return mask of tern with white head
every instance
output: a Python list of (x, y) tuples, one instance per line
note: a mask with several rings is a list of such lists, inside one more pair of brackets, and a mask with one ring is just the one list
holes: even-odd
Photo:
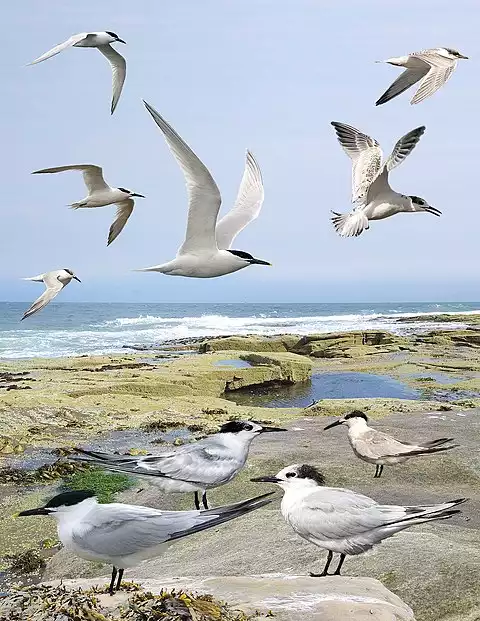
[(112, 88), (113, 92), (111, 104), (111, 115), (114, 112), (121, 94), (126, 75), (126, 61), (111, 45), (111, 43), (127, 43), (116, 35), (116, 33), (109, 31), (103, 32), (81, 33), (72, 36), (64, 42), (56, 46), (30, 63), (32, 65), (42, 62), (70, 47), (82, 47), (96, 48), (106, 57), (110, 64), (112, 69)]
[(348, 439), (355, 455), (366, 462), (376, 465), (375, 478), (380, 478), (383, 471), (384, 465), (392, 465), (402, 463), (414, 457), (429, 455), (450, 450), (459, 445), (445, 445), (453, 441), (453, 438), (442, 438), (417, 444), (402, 442), (389, 435), (374, 429), (368, 425), (368, 418), (365, 413), (355, 410), (325, 427), (325, 431), (339, 425), (348, 425)]
[(271, 265), (266, 261), (257, 259), (248, 252), (230, 249), (231, 244), (238, 233), (251, 221), (257, 217), (263, 202), (263, 185), (259, 167), (251, 153), (247, 153), (246, 167), (235, 206), (228, 214), (217, 223), (221, 202), (221, 196), (218, 188), (209, 171), (192, 150), (156, 110), (144, 101), (148, 111), (163, 134), (172, 153), (183, 171), (186, 180), (189, 203), (188, 219), (186, 237), (175, 258), (167, 263), (137, 270), (143, 272), (157, 272), (172, 276), (180, 276), (198, 278), (212, 278), (232, 273), (251, 265)]
[(339, 575), (346, 555), (358, 555), (370, 549), (376, 544), (400, 531), (415, 525), (435, 520), (447, 519), (460, 512), (454, 508), (468, 499), (459, 499), (439, 504), (427, 506), (412, 506), (382, 505), (370, 498), (347, 489), (326, 487), (323, 475), (314, 466), (294, 464), (283, 469), (276, 475), (250, 479), (256, 482), (266, 482), (278, 484), (284, 491), (281, 507), (282, 516), (298, 535), (321, 548), (328, 550), (327, 562), (321, 574), (310, 573), (312, 577), (326, 576), (335, 552), (341, 555), (334, 575)]
[(119, 590), (125, 569), (136, 566), (142, 561), (162, 555), (173, 541), (219, 525), (258, 509), (270, 503), (270, 493), (215, 509), (199, 511), (164, 511), (146, 507), (117, 503), (99, 504), (92, 491), (83, 490), (72, 492), (64, 492), (54, 497), (42, 507), (21, 512), (19, 516), (49, 515), (57, 521), (58, 536), (64, 547), (84, 560), (111, 564), (113, 568), (109, 592), (113, 595), (115, 589)]
[(52, 300), (56, 297), (65, 286), (69, 284), (72, 279), (81, 282), (71, 269), (65, 268), (66, 269), (55, 270), (33, 277), (22, 278), (26, 280), (37, 282), (42, 282), (46, 285), (46, 290), (30, 307), (24, 314), (21, 320), (23, 320), (41, 310)]
[(242, 470), (247, 460), (251, 442), (260, 434), (285, 431), (287, 430), (268, 426), (252, 421), (233, 420), (222, 425), (219, 432), (191, 444), (186, 444), (166, 453), (144, 456), (116, 455), (81, 449), (74, 449), (83, 456), (72, 459), (100, 466), (110, 470), (136, 476), (168, 493), (177, 493), (194, 492), (196, 509), (200, 509), (200, 493), (204, 508), (208, 510), (207, 495), (206, 491), (228, 483)]
[(48, 174), (74, 170), (78, 170), (82, 172), (84, 181), (88, 191), (88, 195), (83, 199), (70, 205), (72, 209), (101, 207), (116, 204), (117, 208), (116, 217), (110, 228), (107, 243), (108, 246), (114, 241), (124, 228), (134, 208), (134, 197), (146, 198), (142, 195), (121, 187), (110, 187), (105, 181), (103, 175), (103, 171), (101, 167), (93, 164), (81, 164), (77, 165), (70, 165), (38, 170), (31, 174)]
[(409, 213), (424, 212), (439, 216), (441, 212), (427, 203), (424, 199), (414, 195), (408, 196), (394, 191), (389, 184), (389, 172), (399, 165), (413, 150), (425, 131), (424, 125), (409, 132), (398, 141), (389, 157), (382, 164), (383, 154), (380, 145), (375, 139), (346, 124), (336, 122), (332, 122), (341, 146), (352, 161), (352, 201), (356, 206), (351, 212), (344, 214), (333, 212), (332, 222), (338, 234), (343, 237), (356, 237), (369, 228), (369, 221), (374, 220), (381, 220), (399, 213)]

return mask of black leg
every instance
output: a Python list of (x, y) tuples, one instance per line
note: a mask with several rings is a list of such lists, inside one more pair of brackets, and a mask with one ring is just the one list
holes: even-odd
[(109, 594), (113, 596), (114, 592), (115, 581), (117, 574), (117, 568), (114, 566), (112, 569), (112, 575), (110, 584), (109, 589)]
[(125, 570), (121, 568), (118, 572), (118, 578), (116, 586), (116, 590), (117, 592), (120, 588), (123, 577), (124, 571)]
[(329, 551), (327, 556), (327, 560), (323, 571), (321, 574), (317, 574), (310, 572), (310, 576), (313, 577), (323, 577), (328, 575), (328, 570), (333, 558), (333, 552)]
[(209, 509), (207, 499), (207, 495), (206, 491), (205, 491), (202, 496), (202, 501), (204, 509)]
[(199, 495), (197, 491), (196, 490), (194, 494), (195, 502), (195, 508), (198, 510), (200, 510), (200, 504)]
[(333, 575), (340, 575), (341, 568), (345, 560), (346, 556), (345, 554), (341, 554), (340, 557), (340, 559), (338, 564), (336, 570)]
[(374, 478), (378, 478), (379, 476), (379, 468), (380, 468), (378, 464), (376, 465), (376, 469), (375, 473)]
[(383, 470), (384, 466), (382, 465), (381, 464), (379, 471), (378, 478), (380, 478), (383, 472)]

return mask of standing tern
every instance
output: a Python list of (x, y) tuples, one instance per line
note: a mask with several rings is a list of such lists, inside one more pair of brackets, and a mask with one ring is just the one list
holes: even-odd
[(272, 501), (266, 498), (272, 494), (266, 494), (212, 510), (198, 511), (164, 511), (146, 507), (118, 503), (98, 504), (93, 492), (83, 490), (61, 493), (50, 500), (45, 506), (21, 512), (18, 516), (51, 515), (57, 522), (58, 536), (65, 548), (85, 560), (107, 563), (113, 566), (109, 592), (113, 596), (117, 574), (116, 590), (120, 589), (124, 569), (137, 566), (141, 561), (162, 555), (173, 541), (229, 521), (269, 504)]
[(74, 279), (79, 282), (81, 282), (72, 270), (66, 268), (59, 270), (52, 271), (33, 277), (24, 278), (22, 279), (37, 282), (42, 282), (46, 285), (46, 290), (30, 307), (24, 314), (21, 320), (23, 320), (41, 310), (52, 300), (57, 296), (60, 291)]
[(348, 439), (355, 455), (366, 462), (377, 465), (374, 478), (380, 478), (383, 471), (384, 465), (392, 465), (404, 462), (413, 457), (421, 456), (446, 451), (457, 447), (458, 445), (443, 446), (453, 440), (453, 438), (441, 438), (419, 444), (414, 444), (398, 441), (393, 437), (372, 428), (368, 425), (368, 418), (362, 411), (352, 411), (343, 417), (328, 425), (323, 429), (327, 430), (339, 425), (346, 424), (348, 428)]
[(138, 197), (145, 198), (145, 196), (120, 187), (117, 188), (111, 187), (106, 183), (103, 177), (103, 171), (101, 167), (91, 164), (79, 164), (43, 169), (35, 171), (31, 174), (37, 174), (56, 173), (65, 171), (76, 170), (82, 171), (84, 182), (88, 191), (88, 196), (80, 201), (70, 205), (73, 209), (102, 207), (108, 205), (117, 204), (117, 210), (116, 217), (110, 228), (108, 237), (107, 246), (113, 242), (123, 229), (134, 208), (134, 197)]
[(251, 479), (252, 481), (276, 483), (285, 491), (281, 505), (281, 511), (284, 518), (297, 534), (308, 541), (328, 551), (327, 562), (321, 574), (310, 573), (312, 577), (326, 576), (335, 552), (340, 554), (339, 563), (333, 575), (340, 575), (340, 571), (346, 555), (358, 555), (370, 549), (376, 544), (402, 530), (414, 525), (442, 519), (447, 519), (460, 512), (454, 508), (468, 499), (460, 499), (429, 506), (413, 506), (381, 505), (372, 499), (347, 489), (324, 487), (324, 476), (313, 466), (294, 464), (283, 469), (275, 476), (267, 476)]
[(196, 509), (200, 508), (199, 492), (202, 493), (203, 508), (208, 509), (206, 490), (218, 487), (231, 481), (245, 465), (248, 456), (250, 445), (254, 438), (263, 433), (285, 431), (285, 429), (265, 426), (251, 421), (235, 420), (223, 424), (218, 433), (193, 443), (184, 445), (170, 452), (152, 456), (115, 455), (76, 448), (77, 452), (88, 457), (88, 459), (77, 457), (73, 459), (100, 466), (113, 471), (122, 472), (136, 476), (158, 487), (166, 493), (177, 493), (194, 492)]
[(432, 95), (445, 84), (452, 74), (456, 67), (459, 59), (469, 59), (454, 49), (441, 47), (429, 49), (399, 57), (390, 58), (384, 61), (378, 61), (405, 68), (405, 69), (380, 98), (376, 102), (377, 106), (386, 103), (420, 81), (419, 87), (410, 103), (417, 104)]
[(258, 215), (263, 201), (263, 186), (259, 168), (251, 153), (247, 153), (246, 169), (234, 209), (217, 223), (217, 219), (221, 203), (221, 196), (218, 188), (209, 171), (191, 149), (153, 107), (144, 102), (147, 109), (163, 133), (169, 147), (185, 175), (189, 202), (188, 222), (185, 240), (173, 260), (163, 264), (137, 270), (145, 272), (153, 271), (169, 275), (200, 278), (212, 278), (232, 273), (253, 264), (270, 265), (270, 263), (255, 258), (249, 253), (228, 248), (235, 237), (248, 223)]
[(117, 42), (126, 44), (126, 42), (118, 37), (118, 35), (110, 31), (103, 32), (81, 33), (72, 36), (66, 41), (56, 46), (30, 63), (32, 65), (42, 62), (70, 47), (93, 47), (98, 49), (107, 59), (111, 65), (112, 71), (112, 88), (113, 92), (111, 104), (111, 115), (114, 112), (121, 94), (126, 75), (126, 60), (109, 44)]
[(402, 163), (415, 147), (426, 129), (423, 125), (406, 134), (398, 141), (389, 157), (382, 163), (382, 149), (377, 141), (353, 127), (339, 122), (332, 122), (341, 146), (352, 161), (352, 203), (357, 204), (351, 212), (344, 214), (333, 212), (334, 216), (332, 219), (335, 229), (340, 236), (345, 237), (359, 236), (364, 230), (368, 230), (370, 220), (380, 220), (401, 213), (426, 212), (440, 217), (441, 212), (419, 197), (403, 195), (391, 189), (389, 182), (389, 172)]

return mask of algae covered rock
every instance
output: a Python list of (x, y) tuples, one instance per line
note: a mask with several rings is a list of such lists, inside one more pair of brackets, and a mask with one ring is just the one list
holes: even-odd
[(300, 336), (286, 334), (272, 337), (252, 335), (220, 337), (208, 339), (199, 344), (199, 353), (204, 353), (222, 351), (242, 351), (265, 352), (288, 352), (293, 350), (299, 340)]

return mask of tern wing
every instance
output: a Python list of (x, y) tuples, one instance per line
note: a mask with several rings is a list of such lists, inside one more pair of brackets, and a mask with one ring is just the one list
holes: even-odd
[(89, 164), (80, 164), (78, 165), (70, 165), (44, 169), (34, 171), (32, 174), (56, 173), (65, 171), (76, 170), (82, 170), (84, 182), (90, 194), (101, 190), (110, 189), (103, 177), (103, 172), (100, 166)]
[[(96, 506), (72, 532), (73, 542), (85, 551), (110, 558), (123, 557), (144, 552), (149, 548), (154, 549), (162, 544), (218, 525), (262, 507), (271, 502), (267, 497), (270, 493), (227, 506), (205, 511), (162, 511), (139, 506), (133, 506), (116, 503)], [(148, 558), (148, 554), (143, 558)]]
[(47, 52), (30, 63), (28, 64), (33, 65), (39, 63), (52, 57), (53, 56), (58, 54), (65, 49), (71, 47), (90, 36), (92, 36), (87, 33), (80, 33), (70, 37), (69, 39), (62, 43), (56, 46)]
[(353, 127), (342, 123), (332, 122), (334, 128), (341, 146), (352, 161), (352, 202), (362, 205), (365, 201), (368, 190), (370, 186), (380, 171), (382, 162), (382, 151), (378, 142), (372, 138)]
[(216, 235), (217, 245), (219, 249), (226, 249), (230, 248), (234, 239), (250, 222), (258, 217), (264, 200), (264, 191), (262, 177), (260, 169), (252, 153), (247, 150), (245, 169), (234, 207), (217, 223), (216, 230)]
[(218, 188), (209, 171), (196, 155), (175, 131), (160, 115), (153, 107), (144, 102), (147, 109), (164, 135), (168, 145), (184, 174), (186, 182), (189, 202), (188, 220), (185, 241), (179, 249), (178, 254), (196, 254), (206, 250), (213, 251), (217, 249), (215, 233), (216, 222), (221, 202), (221, 196)]
[(399, 455), (420, 448), (416, 446), (410, 446), (402, 443), (391, 436), (376, 430), (370, 430), (355, 440), (355, 450), (362, 456), (376, 459), (387, 456)]
[(134, 206), (134, 200), (129, 198), (116, 204), (117, 206), (116, 218), (110, 227), (108, 239), (107, 246), (111, 244), (122, 231), (130, 216), (133, 210)]
[(419, 103), (432, 95), (446, 83), (451, 76), (457, 65), (457, 61), (445, 58), (438, 54), (418, 54), (417, 57), (429, 64), (430, 68), (420, 83), (418, 89), (410, 103), (415, 104)]
[(425, 126), (421, 126), (414, 129), (406, 134), (398, 140), (393, 149), (385, 164), (386, 168), (390, 171), (400, 164), (412, 151), (415, 147), (424, 133), (426, 128)]
[(111, 45), (107, 44), (107, 45), (98, 46), (98, 50), (105, 56), (111, 65), (112, 71), (112, 90), (111, 115), (114, 112), (120, 97), (126, 77), (126, 63), (125, 58), (114, 49)]
[(44, 275), (43, 280), (46, 286), (46, 290), (30, 307), (24, 314), (22, 318), (22, 322), (26, 318), (43, 309), (49, 302), (55, 298), (65, 285), (57, 279), (58, 272), (49, 272)]
[(384, 104), (402, 93), (413, 85), (418, 82), (428, 74), (431, 66), (425, 62), (424, 67), (410, 68), (405, 69), (400, 75), (382, 95), (376, 102), (376, 106)]

